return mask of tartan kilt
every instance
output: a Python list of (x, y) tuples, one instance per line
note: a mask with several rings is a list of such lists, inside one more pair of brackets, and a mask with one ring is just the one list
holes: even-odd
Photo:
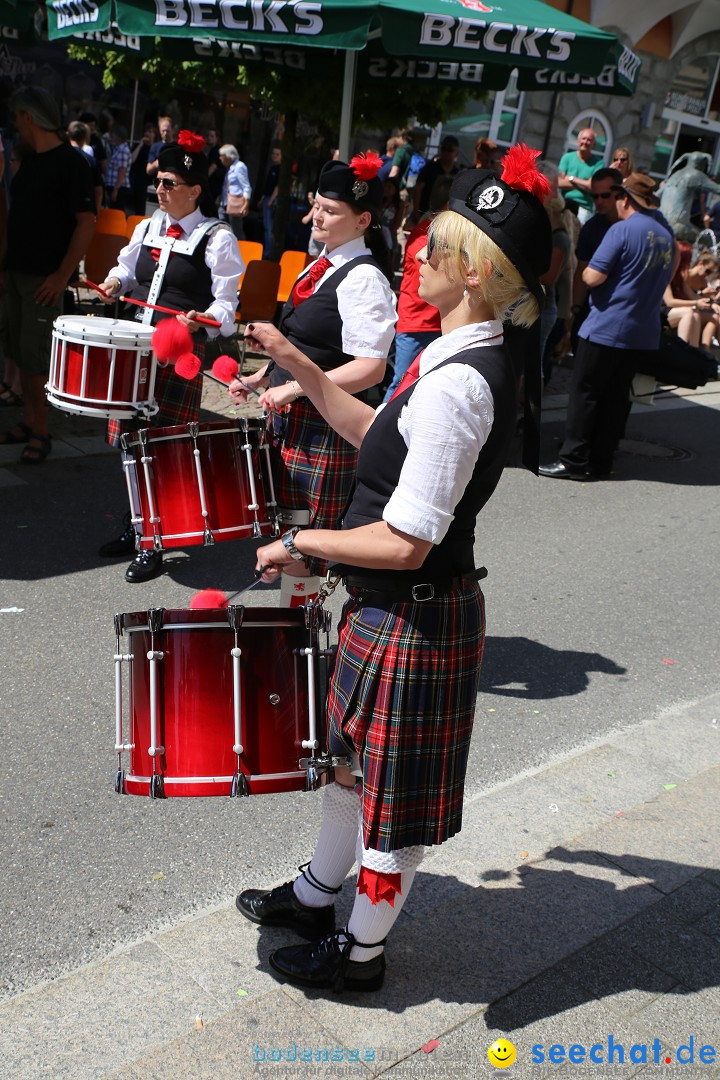
[[(148, 419), (108, 420), (106, 435), (106, 440), (109, 445), (119, 447), (121, 435), (144, 427), (157, 428), (190, 423), (198, 420), (203, 386), (203, 379), (200, 373), (192, 380), (187, 380), (175, 374), (173, 364), (158, 366), (156, 371), (155, 396), (159, 406), (158, 412)], [(205, 345), (201, 342), (193, 342), (194, 354), (204, 361)]]
[(385, 609), (359, 605), (352, 598), (346, 603), (339, 631), (339, 648), (328, 695), (328, 742), (332, 753), (357, 752), (362, 766), (363, 845), (385, 852), (409, 846), (441, 844), (460, 830), (465, 776), (482, 660), (485, 623), (483, 594), (477, 584), (470, 584), (435, 599), (420, 603), (395, 603)]
[[(310, 511), (310, 528), (338, 529), (354, 486), (358, 451), (342, 438), (329, 426), (311, 403), (303, 399), (292, 403), (287, 413), (270, 418), (272, 434), (270, 451), (276, 498), (279, 508)], [(312, 574), (325, 575), (328, 564), (320, 559), (306, 559), (307, 564)]]

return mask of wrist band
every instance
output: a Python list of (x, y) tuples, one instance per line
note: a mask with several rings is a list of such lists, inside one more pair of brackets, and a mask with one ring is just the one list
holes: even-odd
[(300, 399), (301, 393), (301, 388), (297, 381), (293, 380), (291, 384), (294, 390), (295, 401)]

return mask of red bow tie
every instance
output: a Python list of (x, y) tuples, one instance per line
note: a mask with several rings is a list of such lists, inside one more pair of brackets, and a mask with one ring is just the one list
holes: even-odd
[[(183, 228), (177, 223), (172, 223), (167, 227), (165, 235), (170, 237), (175, 240), (182, 236), (184, 232)], [(150, 253), (154, 261), (158, 262), (160, 257), (160, 249), (153, 248)]]
[(297, 307), (312, 295), (315, 289), (316, 284), (333, 265), (329, 259), (323, 256), (310, 268), (309, 272), (296, 283), (292, 292), (292, 298), (293, 306)]

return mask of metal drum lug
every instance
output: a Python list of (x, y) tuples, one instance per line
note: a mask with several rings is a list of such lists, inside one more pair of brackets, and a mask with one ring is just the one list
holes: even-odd
[(119, 768), (116, 772), (115, 781), (115, 791), (119, 794), (125, 794), (125, 771)]
[(153, 774), (150, 780), (149, 791), (148, 793), (151, 800), (160, 799), (166, 799), (167, 797), (165, 793), (163, 777), (159, 774)]
[(234, 773), (231, 784), (230, 797), (248, 797), (250, 794), (249, 787), (246, 776), (239, 771)]

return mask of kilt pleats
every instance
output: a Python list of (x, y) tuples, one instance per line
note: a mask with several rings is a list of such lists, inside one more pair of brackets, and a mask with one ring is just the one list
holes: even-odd
[(358, 605), (351, 599), (345, 607), (339, 635), (339, 649), (328, 696), (328, 726), (330, 746), (336, 754), (353, 750), (359, 754), (363, 772), (363, 837), (365, 846), (386, 852), (407, 846), (440, 844), (460, 830), (465, 776), (477, 695), (484, 639), (484, 600), (479, 586), (472, 584), (424, 603), (397, 603), (385, 609)]

